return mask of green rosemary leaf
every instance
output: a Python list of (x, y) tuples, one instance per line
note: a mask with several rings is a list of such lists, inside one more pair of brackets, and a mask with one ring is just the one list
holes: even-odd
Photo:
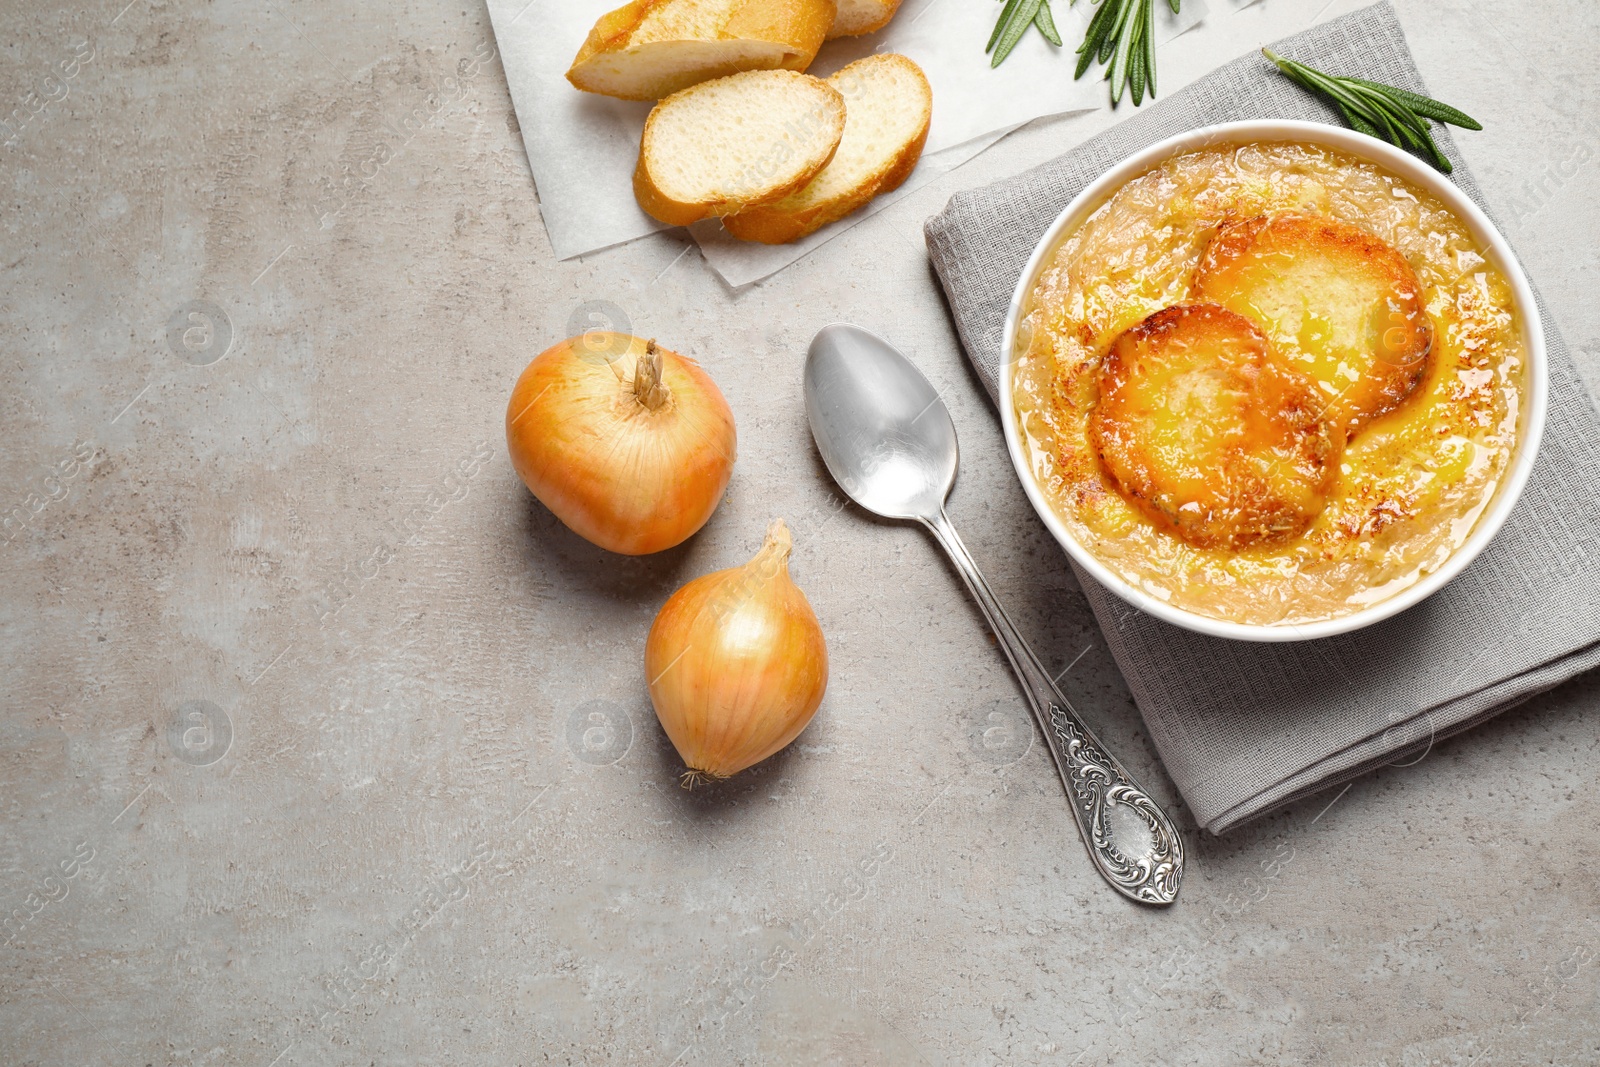
[(1119, 31), (1125, 6), (1131, 0), (1103, 0), (1104, 5), (1112, 9), (1113, 15), (1102, 34), (1097, 54), (1097, 62), (1103, 65), (1111, 61), (1117, 48)]
[(1350, 111), (1345, 105), (1335, 102), (1347, 124), (1356, 131), (1381, 140), (1381, 135), (1377, 128), (1372, 125), (1359, 115)]
[(1446, 173), (1453, 172), (1453, 166), (1437, 145), (1426, 122), (1419, 122), (1418, 134), (1422, 142), (1422, 146), (1431, 157), (1436, 167)]
[(1346, 81), (1385, 92), (1418, 115), (1469, 130), (1479, 131), (1483, 128), (1481, 123), (1455, 108), (1429, 97), (1391, 86), (1351, 77)]
[(1453, 169), (1452, 164), (1439, 148), (1429, 127), (1428, 120), (1455, 125), (1465, 129), (1482, 130), (1481, 124), (1457, 109), (1434, 99), (1381, 83), (1353, 77), (1330, 75), (1276, 54), (1264, 48), (1263, 53), (1283, 74), (1303, 87), (1330, 97), (1349, 126), (1361, 133), (1386, 140), (1398, 147), (1425, 155), (1434, 166), (1449, 174)]
[(1382, 122), (1381, 114), (1367, 101), (1332, 79), (1310, 68), (1305, 68), (1302, 72), (1302, 84), (1315, 90), (1320, 91), (1333, 98), (1335, 102), (1344, 104), (1376, 125)]
[(1143, 12), (1135, 12), (1133, 17), (1135, 25), (1132, 31), (1133, 41), (1130, 51), (1129, 76), (1129, 92), (1135, 106), (1139, 106), (1142, 102), (1148, 78), (1148, 71), (1146, 41), (1146, 14), (1150, 11), (1151, 5), (1145, 5)]
[(1021, 0), (1008, 0), (997, 21), (991, 36), (985, 49), (986, 54), (992, 52), (1012, 17)]
[(1431, 134), (1425, 135), (1427, 146), (1436, 167), (1447, 174), (1453, 172), (1453, 165), (1438, 147)]
[(1144, 65), (1144, 52), (1141, 44), (1136, 38), (1129, 54), (1127, 78), (1129, 94), (1135, 106), (1139, 105), (1142, 101), (1145, 80)]
[(1413, 130), (1403, 123), (1398, 121), (1389, 109), (1381, 106), (1375, 109), (1382, 120), (1387, 137), (1391, 142), (1408, 149), (1423, 148), (1422, 143)]
[(1411, 147), (1407, 142), (1408, 135), (1415, 142), (1414, 131), (1397, 124), (1395, 117), (1390, 110), (1382, 105), (1365, 98), (1360, 98), (1367, 108), (1366, 114), (1375, 118), (1384, 132), (1384, 138), (1401, 147)]
[(1384, 117), (1390, 130), (1399, 133), (1398, 139), (1391, 137), (1392, 143), (1400, 144), (1409, 150), (1429, 155), (1435, 166), (1447, 173), (1454, 168), (1438, 149), (1424, 122), (1416, 115), (1384, 94), (1378, 94), (1378, 99), (1374, 101), (1376, 110)]
[(1371, 100), (1375, 107), (1388, 109), (1397, 122), (1401, 122), (1420, 135), (1428, 133), (1426, 121), (1405, 104), (1383, 89), (1376, 89), (1352, 81), (1348, 83), (1352, 92)]
[(1098, 49), (1099, 36), (1105, 23), (1104, 15), (1111, 9), (1112, 0), (1105, 0), (1092, 18), (1086, 30), (1084, 39), (1077, 50), (1078, 60), (1074, 74), (1074, 80), (1080, 79), (1095, 59)]
[(1012, 22), (1003, 33), (997, 46), (990, 67), (998, 66), (1010, 53), (1033, 22), (1043, 0), (1021, 0), (1014, 13)]
[(1094, 52), (1081, 52), (1079, 58), (1074, 74), (1074, 80), (1081, 78), (1094, 61)]
[(1360, 87), (1353, 87), (1353, 92), (1368, 102), (1372, 109), (1388, 121), (1388, 125), (1397, 130), (1408, 147), (1424, 147), (1420, 134), (1426, 134), (1426, 128), (1414, 113), (1410, 113), (1402, 106), (1397, 106), (1384, 94)]
[[(1143, 39), (1146, 84), (1149, 97), (1153, 100), (1156, 94), (1156, 78), (1154, 56), (1154, 23), (1153, 4), (1145, 4), (1145, 25)], [(1169, 0), (1172, 10), (1176, 13), (1179, 0)], [(1136, 97), (1135, 106), (1141, 103)]]
[[(1099, 0), (1099, 5), (1086, 30), (1084, 39), (1078, 50), (1079, 55), (1094, 56), (1098, 54), (1102, 40), (1107, 37), (1115, 16), (1120, 0)], [(1084, 68), (1080, 68), (1079, 77)]]
[(1062, 46), (1063, 42), (1055, 25), (1049, 0), (1043, 0), (1035, 16), (1035, 24), (1039, 29), (1042, 35), (1053, 45), (1058, 47)]
[(1372, 101), (1375, 110), (1386, 119), (1388, 128), (1399, 133), (1399, 137), (1391, 136), (1389, 140), (1411, 151), (1427, 155), (1437, 168), (1449, 173), (1454, 168), (1438, 148), (1424, 120), (1385, 92), (1367, 88), (1366, 93)]
[(1132, 27), (1135, 8), (1150, 0), (1126, 0), (1115, 31), (1116, 39), (1115, 53), (1107, 72), (1107, 77), (1111, 84), (1111, 101), (1114, 106), (1119, 103), (1123, 92), (1128, 88), (1129, 65), (1130, 57), (1133, 52), (1134, 38)]

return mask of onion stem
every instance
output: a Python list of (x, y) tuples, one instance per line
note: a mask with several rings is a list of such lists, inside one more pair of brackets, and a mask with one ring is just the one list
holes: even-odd
[(764, 542), (755, 559), (763, 576), (769, 576), (781, 568), (786, 569), (792, 550), (793, 543), (791, 534), (782, 518), (776, 518), (769, 526), (764, 538)]
[(635, 398), (650, 411), (658, 411), (670, 398), (671, 392), (662, 381), (662, 358), (655, 340), (651, 338), (646, 345), (646, 351), (639, 356), (636, 364), (633, 388)]

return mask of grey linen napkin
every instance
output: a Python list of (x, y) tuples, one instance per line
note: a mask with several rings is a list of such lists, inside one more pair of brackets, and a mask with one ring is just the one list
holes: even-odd
[[(1413, 609), (1357, 633), (1316, 641), (1266, 645), (1211, 638), (1173, 627), (1133, 608), (1079, 571), (1077, 576), (1173, 780), (1201, 825), (1214, 834), (1377, 766), (1420, 759), (1432, 745), (1600, 663), (1600, 587), (1594, 567), (1600, 552), (1600, 420), (1566, 346), (1545, 312), (1552, 400), (1539, 461), (1514, 515), (1485, 554), (1446, 588)], [(994, 399), (1003, 320), (1013, 288), (1039, 237), (1073, 196), (1107, 169), (1151, 142), (1201, 126), (1238, 119), (1281, 118), (1339, 122), (1333, 109), (1284, 78), (1258, 53), (1250, 53), (1045, 165), (991, 186), (957, 194), (925, 227), (930, 256), (946, 293), (963, 346)], [(1273, 50), (1317, 67), (1426, 92), (1391, 6), (1384, 1), (1274, 44)], [(1437, 135), (1462, 190), (1487, 209), (1448, 132)]]

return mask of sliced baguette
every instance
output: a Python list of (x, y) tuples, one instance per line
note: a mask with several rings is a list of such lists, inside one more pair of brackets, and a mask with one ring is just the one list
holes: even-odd
[(836, 18), (836, 0), (634, 0), (598, 19), (567, 73), (568, 81), (581, 90), (627, 99), (656, 100), (705, 80), (748, 70), (787, 69), (802, 71), (808, 67)]
[(931, 115), (931, 89), (921, 69), (911, 59), (895, 54), (877, 54), (848, 65), (827, 80), (843, 97), (847, 111), (843, 139), (828, 165), (803, 187), (777, 201), (747, 209), (724, 219), (724, 227), (737, 238), (771, 244), (786, 243), (800, 238), (859, 209), (876, 196), (900, 186), (914, 169), (926, 141)]
[(903, 0), (838, 0), (838, 12), (827, 34), (828, 39), (872, 33), (884, 27), (893, 17)]
[(845, 101), (838, 90), (823, 80), (787, 70), (745, 72), (695, 85), (660, 102), (646, 120), (633, 183), (639, 205), (656, 219), (681, 226), (709, 217), (725, 215), (784, 197), (805, 185), (828, 164), (841, 140), (846, 122)]

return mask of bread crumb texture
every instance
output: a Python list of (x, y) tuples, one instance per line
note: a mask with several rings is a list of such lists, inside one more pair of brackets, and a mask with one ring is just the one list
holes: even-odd
[(898, 187), (910, 175), (920, 157), (931, 119), (932, 94), (925, 75), (913, 61), (897, 54), (879, 54), (854, 62), (827, 79), (845, 101), (846, 119), (841, 141), (829, 164), (799, 190), (771, 204), (731, 217), (724, 222), (730, 233), (743, 239), (777, 243), (795, 240), (859, 209), (878, 195)]
[(644, 130), (636, 189), (645, 208), (665, 221), (682, 224), (780, 198), (801, 186), (830, 162), (845, 129), (845, 104), (839, 93), (822, 80), (788, 71), (746, 72), (704, 83), (667, 98), (652, 111)]

